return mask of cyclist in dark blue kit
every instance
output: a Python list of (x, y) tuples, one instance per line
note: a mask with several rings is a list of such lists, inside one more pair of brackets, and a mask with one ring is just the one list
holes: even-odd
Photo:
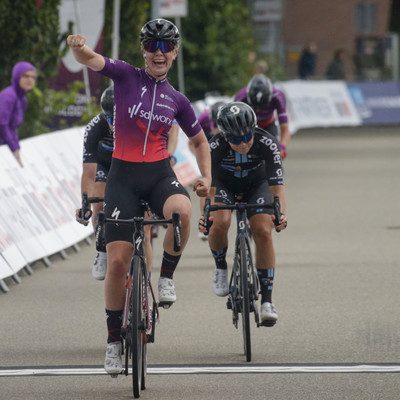
[[(167, 147), (167, 140), (170, 129), (175, 119), (194, 146), (198, 165), (202, 175), (195, 183), (193, 188), (199, 196), (208, 196), (211, 180), (211, 169), (210, 154), (207, 140), (188, 99), (172, 87), (167, 80), (167, 74), (177, 56), (180, 38), (179, 32), (175, 25), (165, 19), (158, 19), (147, 22), (141, 29), (140, 38), (142, 53), (145, 59), (145, 68), (136, 68), (122, 61), (108, 58), (96, 53), (85, 44), (86, 40), (82, 35), (71, 35), (66, 39), (77, 61), (113, 80), (115, 108), (114, 123), (114, 149), (112, 163), (106, 186), (104, 211), (107, 218), (116, 218), (127, 219), (141, 215), (140, 199), (148, 201), (151, 208), (159, 217), (171, 218), (173, 212), (179, 211), (181, 220), (181, 252), (174, 252), (174, 236), (172, 226), (168, 227), (164, 241), (164, 251), (158, 285), (159, 301), (172, 303), (176, 301), (175, 287), (172, 278), (190, 233), (191, 204), (189, 194), (177, 179), (171, 167)], [(106, 228), (107, 258), (107, 272), (105, 280), (105, 297), (108, 334), (105, 368), (109, 374), (119, 374), (122, 370), (121, 319), (125, 297), (125, 281), (132, 253), (132, 228), (127, 226), (117, 226), (107, 223)]]
[[(113, 86), (109, 86), (102, 94), (100, 103), (103, 112), (94, 117), (87, 125), (84, 134), (83, 157), (83, 167), (81, 181), (81, 192), (87, 192), (89, 197), (104, 197), (104, 194), (107, 177), (111, 164), (113, 148), (113, 125), (114, 93)], [(98, 280), (104, 280), (106, 274), (107, 262), (105, 243), (99, 243), (95, 259), (92, 270), (93, 277)], [(95, 230), (97, 217), (97, 213), (103, 209), (103, 203), (93, 203), (92, 223)], [(80, 210), (76, 210), (76, 220), (82, 224), (87, 225), (89, 221), (80, 219)]]
[[(282, 219), (280, 225), (275, 228), (279, 231), (285, 229), (287, 225), (287, 219), (285, 215), (285, 194), (279, 144), (275, 137), (269, 133), (256, 126), (256, 115), (250, 106), (242, 102), (231, 102), (223, 106), (218, 113), (217, 124), (221, 132), (210, 139), (209, 144), (211, 152), (212, 166), (212, 185), (215, 190), (214, 202), (229, 205), (239, 201), (254, 204), (264, 204), (271, 203), (274, 194), (278, 194), (281, 202)], [(272, 232), (274, 227), (272, 210), (255, 209), (247, 211), (251, 232), (254, 239), (256, 250), (256, 264), (261, 290), (261, 321), (271, 320), (277, 322), (278, 316), (275, 307), (272, 302), (272, 290), (275, 268), (275, 256), (272, 237)], [(231, 221), (231, 210), (218, 210), (212, 214), (212, 223), (209, 234), (209, 245), (216, 264), (213, 280), (213, 289), (215, 294), (219, 296), (225, 296), (229, 293), (228, 272), (226, 258), (228, 246), (228, 232)], [(203, 225), (204, 218), (200, 217), (199, 230), (205, 232)]]

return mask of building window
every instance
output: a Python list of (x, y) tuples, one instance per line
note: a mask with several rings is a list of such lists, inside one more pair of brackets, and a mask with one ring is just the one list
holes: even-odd
[(376, 24), (377, 6), (368, 2), (364, 3), (360, 3), (356, 5), (355, 10), (355, 18), (354, 20), (355, 32), (360, 33), (373, 33), (376, 29)]

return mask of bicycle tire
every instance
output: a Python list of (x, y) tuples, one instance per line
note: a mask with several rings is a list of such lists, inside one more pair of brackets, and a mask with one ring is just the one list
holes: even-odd
[(142, 379), (143, 353), (143, 335), (144, 331), (143, 310), (143, 280), (144, 282), (142, 262), (138, 256), (133, 260), (132, 283), (131, 314), (130, 326), (131, 342), (132, 345), (131, 350), (132, 375), (133, 391), (134, 398), (140, 398)]
[(250, 301), (248, 281), (248, 270), (247, 263), (248, 265), (247, 255), (248, 249), (245, 238), (241, 237), (239, 242), (240, 266), (240, 282), (241, 286), (242, 314), (242, 327), (243, 333), (244, 353), (246, 357), (246, 361), (249, 362), (251, 361), (251, 348), (250, 325)]

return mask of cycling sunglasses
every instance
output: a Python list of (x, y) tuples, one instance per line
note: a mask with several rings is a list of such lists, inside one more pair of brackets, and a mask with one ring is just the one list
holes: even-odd
[(149, 41), (143, 44), (143, 47), (145, 51), (149, 52), (154, 53), (160, 48), (162, 53), (167, 53), (173, 51), (175, 48), (175, 44), (173, 43), (174, 42), (161, 40), (162, 41)]
[(254, 135), (255, 134), (251, 133), (250, 134), (243, 136), (232, 136), (228, 137), (228, 142), (235, 145), (240, 145), (242, 141), (243, 142), (246, 143), (250, 142)]
[(109, 124), (112, 125), (113, 125), (113, 118), (111, 117), (107, 117), (106, 119)]

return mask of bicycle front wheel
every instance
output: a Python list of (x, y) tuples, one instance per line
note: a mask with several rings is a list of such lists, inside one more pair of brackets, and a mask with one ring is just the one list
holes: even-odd
[(145, 333), (145, 320), (143, 310), (143, 297), (144, 279), (142, 261), (138, 256), (133, 261), (132, 284), (131, 318), (130, 322), (131, 330), (130, 330), (132, 346), (131, 350), (132, 368), (133, 392), (135, 399), (140, 397), (142, 382), (143, 354), (147, 351), (142, 352), (145, 345), (143, 337)]
[(239, 243), (239, 248), (240, 274), (241, 296), (242, 319), (242, 323), (244, 346), (244, 353), (246, 357), (246, 361), (249, 362), (251, 361), (251, 348), (250, 325), (250, 301), (248, 279), (248, 265), (247, 267), (248, 259), (248, 249), (245, 238), (241, 237)]

